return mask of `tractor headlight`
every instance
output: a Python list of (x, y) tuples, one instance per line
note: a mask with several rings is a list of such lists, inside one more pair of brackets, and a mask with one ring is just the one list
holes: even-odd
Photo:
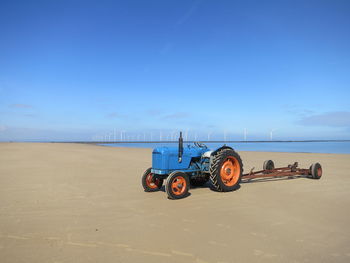
[(154, 174), (162, 174), (162, 170), (156, 169), (151, 169), (151, 172)]

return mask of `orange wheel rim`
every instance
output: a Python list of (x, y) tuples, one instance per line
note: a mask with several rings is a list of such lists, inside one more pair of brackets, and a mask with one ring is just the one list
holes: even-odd
[(231, 156), (225, 159), (220, 170), (220, 176), (222, 180), (223, 183), (227, 186), (232, 186), (236, 184), (239, 179), (240, 173), (240, 165), (237, 159)]
[(317, 176), (320, 177), (322, 176), (322, 170), (323, 169), (319, 168), (317, 170)]
[(158, 188), (159, 182), (159, 178), (154, 179), (153, 177), (154, 177), (152, 173), (149, 173), (146, 177), (146, 183), (149, 188), (154, 189)]
[(180, 176), (178, 176), (174, 178), (171, 184), (171, 188), (173, 193), (176, 195), (180, 195), (184, 193), (186, 189), (187, 185), (187, 183), (184, 177)]

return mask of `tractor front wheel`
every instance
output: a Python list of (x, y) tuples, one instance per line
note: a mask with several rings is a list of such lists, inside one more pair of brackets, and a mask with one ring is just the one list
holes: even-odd
[(153, 192), (158, 190), (162, 187), (163, 181), (163, 179), (161, 178), (155, 177), (153, 173), (151, 173), (151, 168), (148, 168), (144, 173), (142, 177), (142, 185), (144, 189), (145, 192)]
[(175, 171), (169, 175), (166, 181), (165, 188), (167, 194), (169, 199), (179, 199), (183, 198), (187, 196), (190, 184), (188, 176), (184, 173)]

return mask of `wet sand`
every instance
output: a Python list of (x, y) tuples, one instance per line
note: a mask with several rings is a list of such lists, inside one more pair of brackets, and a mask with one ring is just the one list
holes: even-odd
[(273, 158), (276, 166), (284, 166), (298, 160), (300, 167), (308, 167), (316, 161), (323, 165), (323, 177), (319, 180), (302, 178), (244, 183), (236, 192), (222, 193), (211, 191), (208, 186), (189, 190), (191, 195), (185, 199), (173, 201), (167, 199), (164, 191), (145, 193), (141, 185), (141, 177), (144, 170), (151, 166), (151, 149), (119, 148), (80, 144), (10, 143), (0, 143), (0, 262), (153, 262), (350, 262), (350, 155), (339, 154), (240, 152), (246, 173), (254, 166), (259, 170), (264, 160)]

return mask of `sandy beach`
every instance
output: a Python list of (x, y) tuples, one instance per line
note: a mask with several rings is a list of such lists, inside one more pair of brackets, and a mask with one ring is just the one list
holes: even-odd
[(323, 177), (319, 180), (302, 178), (244, 183), (238, 191), (226, 193), (215, 192), (206, 187), (191, 189), (189, 197), (177, 201), (168, 200), (164, 191), (149, 193), (144, 192), (141, 185), (141, 177), (144, 170), (151, 166), (151, 149), (121, 148), (79, 144), (41, 143), (0, 143), (0, 262), (12, 262), (153, 262), (350, 262), (350, 155), (339, 154), (240, 152), (246, 173), (253, 167), (260, 169), (264, 160), (273, 159), (276, 166), (284, 166), (297, 160), (300, 167), (308, 167), (316, 161), (323, 165)]

